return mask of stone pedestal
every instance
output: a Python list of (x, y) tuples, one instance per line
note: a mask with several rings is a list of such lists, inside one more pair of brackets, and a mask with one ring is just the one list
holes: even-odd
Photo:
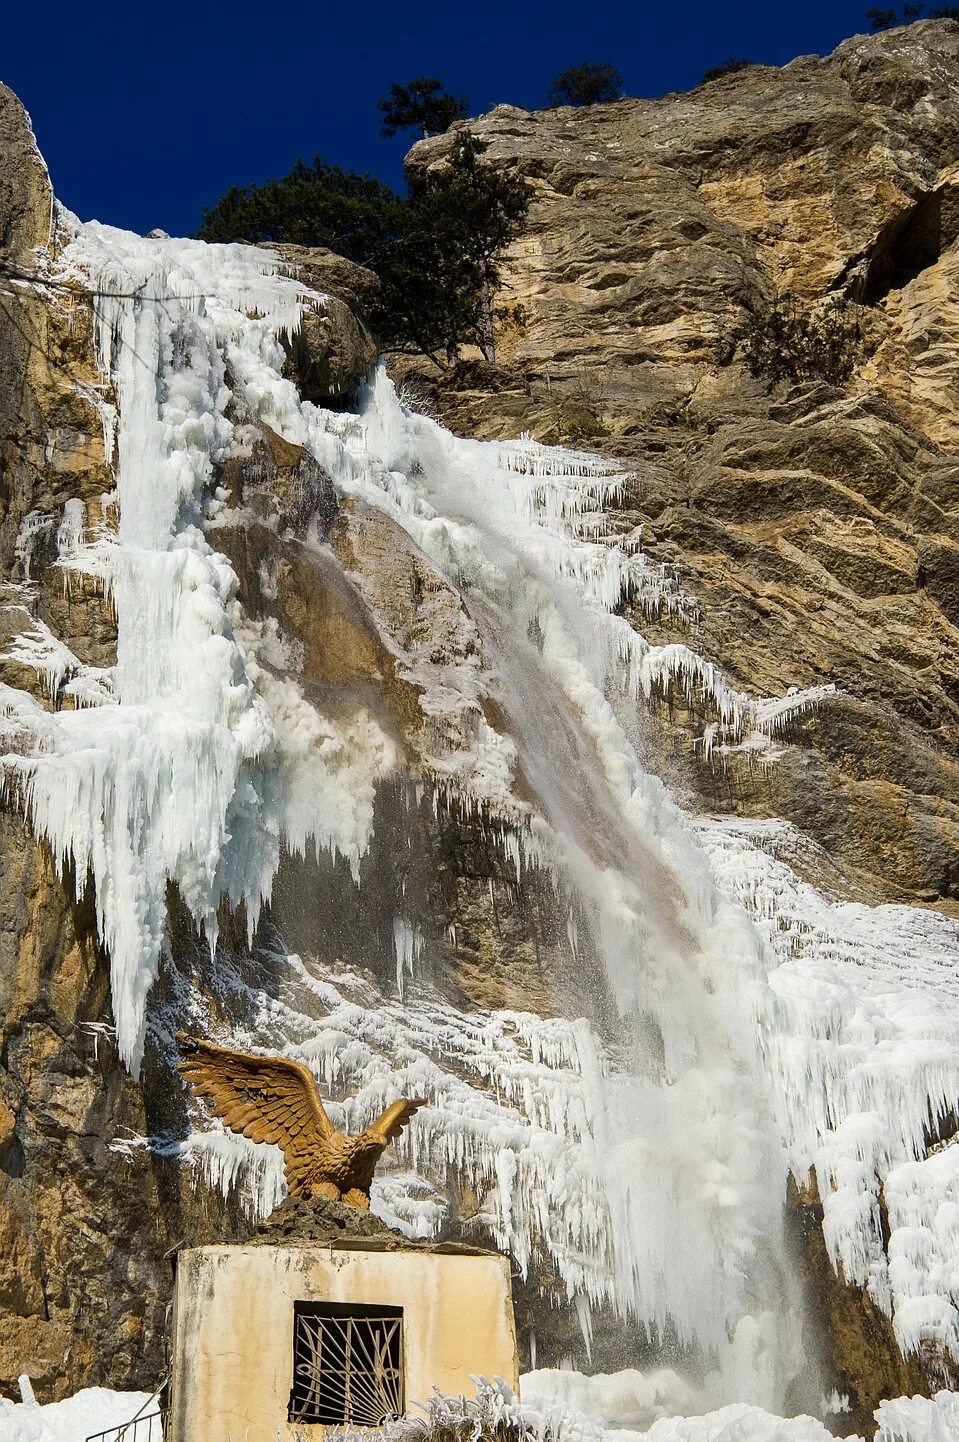
[(169, 1442), (284, 1442), (323, 1436), (325, 1426), (351, 1418), (354, 1425), (376, 1425), (383, 1409), (403, 1414), (427, 1402), (434, 1387), (449, 1395), (475, 1395), (469, 1375), (500, 1376), (516, 1388), (518, 1369), (508, 1258), (468, 1249), (409, 1247), (366, 1237), (345, 1242), (277, 1242), (200, 1247), (178, 1255), (174, 1311), (173, 1382)]

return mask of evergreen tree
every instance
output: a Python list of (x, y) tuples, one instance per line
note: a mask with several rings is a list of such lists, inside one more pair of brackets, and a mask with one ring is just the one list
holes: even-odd
[(204, 213), (198, 236), (213, 243), (239, 240), (288, 242), (305, 246), (325, 246), (361, 264), (395, 232), (402, 217), (403, 199), (377, 179), (342, 170), (317, 156), (309, 166), (299, 158), (287, 176), (242, 188), (234, 187)]
[(405, 85), (391, 84), (389, 95), (376, 104), (383, 117), (382, 134), (387, 137), (395, 136), (401, 130), (419, 131), (421, 138), (445, 132), (455, 121), (467, 117), (468, 100), (464, 97), (455, 97), (448, 93), (440, 80), (432, 77), (422, 77)]
[(866, 11), (866, 18), (870, 21), (872, 32), (880, 32), (894, 28), (900, 23), (895, 10), (875, 7)]
[(404, 229), (370, 262), (381, 284), (373, 303), (371, 322), (380, 344), (387, 350), (423, 354), (441, 368), (456, 361), (460, 345), (475, 333), (477, 316), (477, 278), (469, 257), (465, 256), (455, 234), (447, 233), (419, 208), (410, 206), (406, 212)]
[(445, 165), (412, 175), (405, 230), (399, 243), (388, 246), (376, 269), (381, 278), (381, 330), (387, 343), (401, 349), (414, 348), (436, 360), (441, 352), (451, 364), (463, 343), (476, 343), (487, 360), (495, 360), (492, 298), (501, 281), (501, 254), (523, 227), (530, 199), (530, 185), (522, 178), (480, 162), (487, 145), (465, 131), (457, 136)]
[(619, 99), (622, 95), (623, 77), (610, 63), (586, 63), (568, 69), (557, 76), (551, 84), (547, 101), (551, 107), (571, 105), (576, 106), (590, 106)]
[[(898, 14), (894, 9), (872, 8), (866, 11), (866, 17), (870, 20), (872, 32), (880, 32), (910, 24), (922, 18), (926, 6), (921, 3), (905, 3)], [(928, 10), (926, 18), (936, 20), (946, 19), (955, 21), (959, 20), (959, 6), (947, 3), (935, 6)]]
[(492, 297), (500, 283), (500, 254), (521, 229), (530, 199), (527, 181), (480, 162), (486, 147), (467, 132), (456, 136), (447, 163), (429, 171), (414, 173), (406, 200), (375, 179), (344, 171), (317, 157), (310, 166), (299, 160), (286, 177), (229, 191), (204, 214), (199, 236), (209, 241), (287, 242), (308, 246), (325, 246), (375, 271), (381, 287), (371, 320), (384, 347), (419, 352), (440, 364), (455, 360), (462, 344), (477, 343), (489, 360), (494, 356)]

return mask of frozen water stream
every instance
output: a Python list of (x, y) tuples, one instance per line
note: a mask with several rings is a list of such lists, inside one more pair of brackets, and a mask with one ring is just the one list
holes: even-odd
[[(357, 1092), (349, 1120), (359, 1120), (397, 1087), (418, 1090), (431, 1101), (409, 1133), (408, 1171), (385, 1178), (377, 1204), (413, 1231), (438, 1226), (446, 1204), (433, 1185), (458, 1168), (490, 1200), (480, 1219), (525, 1268), (538, 1251), (556, 1267), (588, 1338), (591, 1306), (603, 1302), (654, 1340), (667, 1334), (697, 1358), (711, 1405), (743, 1401), (776, 1410), (801, 1361), (795, 1294), (779, 1237), (786, 1176), (816, 1167), (825, 1195), (830, 1253), (893, 1314), (904, 1347), (935, 1340), (959, 1355), (959, 1284), (951, 1268), (959, 1209), (959, 1173), (949, 1148), (926, 1160), (926, 1132), (959, 1101), (959, 998), (936, 996), (937, 976), (956, 961), (956, 926), (930, 913), (829, 906), (750, 828), (691, 822), (641, 764), (610, 703), (639, 705), (671, 685), (698, 699), (709, 717), (707, 744), (767, 741), (789, 715), (828, 697), (829, 689), (754, 702), (728, 685), (717, 667), (684, 645), (653, 647), (616, 612), (629, 594), (650, 608), (680, 604), (675, 587), (634, 547), (607, 534), (604, 513), (623, 479), (598, 458), (532, 444), (464, 442), (402, 405), (380, 371), (352, 415), (304, 404), (283, 371), (279, 333), (294, 328), (304, 305), (323, 305), (254, 248), (139, 238), (93, 224), (78, 227), (63, 263), (95, 290), (99, 362), (116, 387), (118, 531), (88, 536), (72, 516), (62, 565), (100, 577), (115, 599), (119, 634), (116, 675), (90, 680), (83, 709), (54, 711), (9, 688), (1, 698), (8, 739), (5, 773), (56, 856), (94, 879), (101, 932), (109, 953), (121, 1054), (134, 1069), (142, 1056), (149, 994), (163, 951), (167, 884), (173, 882), (214, 949), (219, 901), (244, 904), (252, 934), (285, 848), (332, 851), (357, 869), (369, 843), (377, 783), (400, 766), (395, 748), (369, 711), (328, 718), (262, 659), (265, 645), (283, 646), (242, 614), (234, 572), (215, 544), (227, 497), (217, 489), (217, 466), (259, 421), (312, 452), (343, 495), (391, 517), (460, 596), (482, 660), (439, 676), (407, 659), (426, 709), (451, 702), (472, 713), (489, 696), (505, 720), (502, 735), (480, 720), (471, 749), (434, 756), (431, 783), (454, 790), (462, 807), (500, 817), (518, 869), (534, 860), (553, 873), (583, 934), (582, 1008), (549, 1021), (527, 1014), (468, 1015), (412, 989), (421, 944), (405, 916), (393, 924), (398, 999), (291, 955), (276, 958), (281, 992), (249, 986), (252, 1022), (240, 1041), (305, 1056), (323, 1082)], [(262, 1204), (277, 1184), (273, 1154), (216, 1134), (192, 1140), (187, 1152), (225, 1186), (252, 1165)], [(39, 633), (20, 648), (42, 674), (62, 664), (56, 638)], [(599, 1035), (587, 989), (602, 989), (615, 1003), (614, 1035)], [(884, 1179), (893, 1233), (887, 1265), (877, 1198)]]

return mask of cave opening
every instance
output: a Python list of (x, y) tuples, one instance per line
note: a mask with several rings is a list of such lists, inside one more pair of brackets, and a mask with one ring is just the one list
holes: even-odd
[(943, 197), (941, 189), (931, 193), (918, 202), (886, 237), (881, 238), (869, 263), (865, 281), (863, 299), (868, 304), (876, 304), (892, 291), (900, 289), (938, 260), (944, 248), (943, 223)]

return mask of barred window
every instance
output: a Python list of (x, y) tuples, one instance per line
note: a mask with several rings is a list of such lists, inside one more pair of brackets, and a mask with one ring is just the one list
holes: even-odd
[(375, 1427), (404, 1413), (402, 1308), (369, 1305), (298, 1301), (294, 1303), (293, 1372), (288, 1418), (292, 1422)]

